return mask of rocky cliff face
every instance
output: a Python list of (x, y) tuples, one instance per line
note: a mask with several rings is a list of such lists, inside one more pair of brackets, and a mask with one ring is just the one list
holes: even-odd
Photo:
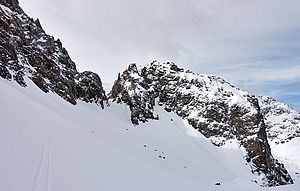
[(100, 79), (98, 75), (92, 72), (85, 72), (79, 73), (76, 69), (75, 63), (71, 59), (59, 39), (55, 40), (52, 36), (47, 35), (41, 26), (39, 20), (34, 20), (26, 15), (20, 7), (17, 0), (0, 0), (0, 23), (1, 27), (0, 32), (0, 76), (5, 79), (10, 80), (14, 80), (23, 87), (27, 86), (25, 78), (31, 79), (39, 88), (45, 92), (54, 92), (72, 104), (76, 104), (77, 99), (98, 104), (103, 107), (104, 103), (107, 99)]
[[(136, 64), (132, 64), (118, 78), (114, 85), (109, 97), (114, 101), (127, 104), (131, 111), (131, 122), (137, 125), (141, 122), (146, 122), (150, 119), (160, 119), (155, 112), (155, 106), (164, 107), (166, 111), (175, 113), (187, 121), (217, 146), (223, 146), (227, 140), (236, 139), (246, 151), (245, 158), (251, 167), (252, 172), (263, 176), (264, 186), (273, 186), (294, 183), (284, 167), (272, 155), (267, 136), (278, 143), (285, 142), (300, 135), (300, 115), (287, 106), (267, 97), (258, 97), (234, 87), (223, 79), (214, 76), (204, 75), (196, 75), (190, 71), (186, 71), (171, 63), (162, 64), (154, 62), (147, 67), (137, 68)], [(78, 100), (99, 104), (103, 108), (107, 98), (103, 89), (100, 77), (95, 73), (86, 71), (81, 73), (76, 70), (75, 64), (71, 59), (60, 41), (46, 34), (38, 20), (34, 20), (26, 15), (20, 7), (17, 0), (0, 0), (0, 76), (5, 79), (16, 81), (22, 88), (27, 86), (26, 79), (30, 79), (44, 92), (54, 92), (72, 104), (76, 104)]]
[(173, 63), (167, 63), (163, 64), (154, 62), (145, 67), (139, 68), (133, 63), (119, 76), (111, 90), (110, 97), (115, 102), (128, 104), (131, 111), (131, 119), (132, 123), (137, 125), (141, 122), (146, 122), (150, 119), (159, 119), (159, 117), (155, 112), (155, 106), (159, 105), (169, 112), (174, 112), (179, 116), (188, 121), (191, 125), (205, 136), (210, 139), (212, 143), (218, 146), (222, 146), (227, 140), (233, 139), (237, 139), (241, 146), (245, 149), (247, 154), (245, 158), (250, 165), (253, 172), (264, 176), (263, 181), (265, 186), (273, 186), (293, 183), (292, 179), (282, 164), (281, 164), (272, 156), (270, 147), (267, 139), (266, 128), (269, 126), (265, 124), (264, 115), (267, 110), (265, 106), (262, 109), (260, 105), (261, 100), (249, 93), (236, 88), (222, 79), (214, 76), (204, 75), (197, 75), (189, 71), (179, 68)]

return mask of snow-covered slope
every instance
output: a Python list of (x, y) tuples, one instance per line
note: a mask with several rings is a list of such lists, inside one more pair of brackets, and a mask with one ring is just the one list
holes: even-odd
[[(214, 187), (215, 182), (224, 182), (231, 181), (240, 178), (227, 167), (221, 156), (214, 147), (196, 132), (192, 132), (193, 137), (187, 135), (187, 127), (174, 115), (165, 113), (161, 123), (154, 122), (138, 127), (133, 127), (128, 119), (129, 113), (125, 107), (114, 104), (103, 112), (95, 105), (80, 103), (75, 107), (65, 102), (52, 94), (44, 94), (32, 86), (26, 89), (22, 89), (1, 79), (1, 89), (4, 93), (1, 97), (1, 137), (0, 190), (103, 190), (117, 190), (121, 189), (130, 190), (151, 190), (176, 189), (181, 190), (185, 188)], [(242, 162), (240, 168), (248, 168)]]
[[(53, 94), (45, 94), (28, 81), (29, 87), (24, 89), (14, 83), (0, 79), (1, 96), (0, 103), (1, 122), (0, 133), (0, 190), (24, 191), (29, 190), (47, 191), (54, 190), (74, 191), (89, 190), (161, 190), (230, 190), (234, 189), (245, 190), (270, 190), (253, 183), (260, 179), (252, 174), (242, 158), (243, 154), (238, 145), (233, 142), (221, 148), (216, 147), (184, 121), (172, 113), (165, 112), (161, 107), (154, 108), (161, 116), (160, 121), (153, 121), (137, 126), (132, 125), (129, 117), (130, 113), (126, 106), (113, 103), (103, 111), (94, 104), (79, 102), (75, 107)], [(296, 180), (296, 184), (284, 187), (290, 190), (299, 188)], [(272, 188), (279, 191), (283, 188)]]
[[(173, 63), (160, 64), (156, 61), (149, 66), (138, 69), (133, 63), (118, 79), (111, 90), (111, 101), (107, 100), (100, 77), (92, 72), (79, 72), (59, 40), (55, 40), (44, 32), (38, 20), (35, 21), (26, 15), (20, 7), (17, 0), (0, 0), (1, 29), (0, 34), (0, 86), (1, 92), (0, 107), (0, 190), (27, 190), (36, 191), (65, 190), (191, 190), (242, 190), (269, 190), (258, 185), (274, 186), (295, 183), (289, 186), (274, 188), (274, 190), (290, 189), (295, 190), (299, 189), (299, 158), (297, 154), (299, 147), (299, 114), (286, 106), (270, 98), (258, 97), (234, 87), (221, 78), (207, 75), (197, 75), (179, 68)], [(271, 142), (274, 158), (271, 153), (269, 141)], [(107, 101), (108, 105), (103, 111), (99, 106), (103, 108)], [(285, 164), (286, 168), (278, 162), (276, 158)], [(57, 95), (68, 101), (61, 100)]]

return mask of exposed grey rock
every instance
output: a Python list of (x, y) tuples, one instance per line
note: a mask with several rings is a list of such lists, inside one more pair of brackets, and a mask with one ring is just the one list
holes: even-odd
[(24, 88), (26, 85), (25, 78), (31, 79), (42, 91), (47, 92), (51, 91), (57, 94), (72, 104), (76, 104), (77, 98), (86, 102), (92, 102), (103, 106), (107, 99), (100, 79), (97, 74), (90, 72), (85, 72), (79, 73), (76, 69), (75, 63), (70, 58), (67, 51), (62, 45), (59, 39), (55, 40), (52, 36), (47, 35), (42, 28), (39, 20), (34, 20), (26, 15), (20, 7), (17, 0), (0, 0), (0, 22), (1, 26), (0, 33), (0, 76), (5, 79), (10, 80), (14, 80)]
[(82, 100), (86, 102), (96, 103), (100, 105), (103, 109), (104, 107), (104, 103), (107, 99), (104, 92), (101, 81), (98, 75), (95, 73), (88, 71), (87, 71), (77, 74), (76, 79), (77, 80), (76, 87), (77, 97)]
[(134, 64), (129, 65), (128, 69), (124, 71), (122, 75), (119, 75), (113, 86), (109, 97), (115, 102), (128, 104), (131, 111), (131, 119), (132, 123), (137, 125), (141, 122), (146, 122), (150, 119), (158, 119), (159, 117), (155, 112), (155, 106), (159, 105), (169, 112), (174, 112), (179, 116), (186, 120), (196, 129), (218, 146), (222, 146), (227, 140), (236, 139), (245, 149), (247, 153), (246, 159), (250, 164), (253, 173), (265, 175), (264, 186), (274, 186), (294, 183), (283, 165), (281, 164), (272, 156), (270, 147), (267, 139), (265, 122), (257, 97), (249, 93), (236, 88), (224, 80), (215, 76), (203, 75), (198, 75), (180, 68), (173, 63), (168, 63), (162, 64), (155, 61), (148, 66), (139, 68)]

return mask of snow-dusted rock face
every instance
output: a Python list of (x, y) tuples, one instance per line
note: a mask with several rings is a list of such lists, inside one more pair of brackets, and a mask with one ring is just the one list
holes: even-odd
[[(152, 119), (159, 119), (159, 116), (155, 113), (154, 106), (159, 105), (164, 107), (166, 111), (175, 113), (187, 121), (196, 129), (208, 138), (217, 146), (222, 146), (227, 140), (236, 139), (246, 151), (246, 159), (250, 165), (253, 172), (262, 175), (265, 186), (273, 186), (294, 183), (282, 164), (273, 158), (266, 134), (273, 140), (279, 143), (285, 142), (299, 135), (299, 114), (286, 106), (267, 97), (258, 97), (236, 88), (220, 78), (207, 75), (197, 75), (179, 68), (173, 63), (160, 64), (154, 61), (151, 65), (138, 69), (135, 64), (131, 64), (128, 69), (119, 76), (112, 89), (109, 97), (115, 101), (129, 104), (132, 123), (137, 124)], [(17, 0), (0, 0), (0, 76), (5, 79), (16, 81), (21, 87), (27, 87), (26, 78), (30, 79), (44, 92), (52, 91), (74, 105), (78, 99), (88, 102), (99, 104), (103, 107), (107, 99), (99, 76), (92, 72), (78, 72), (74, 63), (61, 43), (45, 33), (38, 20), (34, 20), (27, 16), (20, 7)]]
[(259, 96), (258, 99), (260, 103), (262, 112), (265, 118), (265, 122), (267, 130), (268, 138), (275, 142), (277, 144), (288, 142), (290, 140), (296, 137), (300, 137), (300, 114), (296, 111), (291, 108), (287, 105), (283, 103), (281, 103), (275, 100), (270, 97), (263, 96)]
[(146, 122), (150, 119), (159, 119), (159, 116), (155, 113), (154, 106), (157, 104), (164, 107), (167, 112), (174, 112), (179, 116), (186, 120), (196, 129), (212, 141), (212, 143), (218, 146), (222, 146), (227, 140), (233, 139), (237, 139), (242, 147), (246, 150), (246, 160), (250, 165), (253, 173), (264, 175), (265, 186), (273, 186), (293, 183), (292, 179), (282, 164), (273, 158), (267, 138), (264, 118), (257, 97), (249, 93), (236, 88), (222, 79), (214, 76), (204, 75), (197, 75), (189, 71), (179, 68), (173, 63), (160, 63), (155, 61), (148, 66), (139, 68), (134, 64), (129, 65), (128, 69), (123, 72), (115, 82), (110, 93), (110, 98), (115, 102), (128, 104), (131, 111), (131, 119), (132, 123), (137, 125), (141, 122)]
[(26, 84), (24, 77), (31, 79), (39, 88), (45, 92), (52, 91), (71, 103), (76, 105), (76, 100), (80, 99), (87, 102), (93, 102), (103, 106), (103, 102), (107, 99), (100, 79), (97, 74), (90, 72), (77, 72), (75, 64), (71, 59), (59, 39), (55, 40), (52, 36), (47, 35), (41, 27), (39, 20), (34, 20), (26, 15), (20, 7), (17, 0), (0, 0), (0, 22), (1, 26), (0, 37), (0, 76), (5, 79), (10, 80), (14, 80), (25, 88)]

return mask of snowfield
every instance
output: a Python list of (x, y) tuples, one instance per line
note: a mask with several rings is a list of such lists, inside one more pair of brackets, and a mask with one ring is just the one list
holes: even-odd
[(94, 104), (89, 104), (79, 101), (75, 107), (53, 93), (45, 94), (27, 79), (28, 88), (22, 88), (14, 82), (9, 82), (0, 78), (1, 99), (0, 99), (0, 191), (69, 191), (130, 190), (145, 191), (176, 190), (180, 191), (207, 190), (243, 190), (247, 191), (260, 190), (300, 190), (300, 139), (296, 138), (287, 143), (278, 145), (271, 143), (274, 155), (278, 159), (285, 164), (291, 175), (295, 180), (295, 184), (273, 188), (263, 188), (256, 183), (260, 178), (252, 174), (243, 157), (244, 153), (234, 141), (228, 141), (225, 146), (219, 148), (214, 146), (201, 134), (176, 115), (165, 111), (159, 107), (155, 108), (161, 119), (152, 121), (134, 127), (130, 120), (130, 112), (126, 105), (111, 103), (103, 110)]

